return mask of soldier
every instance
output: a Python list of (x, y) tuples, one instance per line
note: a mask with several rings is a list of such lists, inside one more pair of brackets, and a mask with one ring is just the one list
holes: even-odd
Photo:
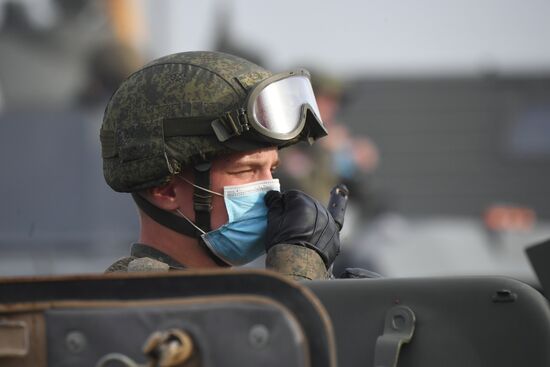
[(297, 279), (324, 279), (340, 248), (338, 228), (327, 209), (316, 200), (299, 191), (292, 190), (281, 193), (277, 179), (271, 176), (278, 165), (278, 149), (303, 141), (311, 142), (328, 134), (320, 118), (307, 71), (299, 70), (274, 75), (253, 63), (231, 55), (214, 52), (186, 52), (167, 56), (153, 61), (127, 78), (113, 95), (106, 108), (100, 135), (105, 180), (117, 192), (130, 192), (138, 207), (141, 227), (139, 242), (132, 246), (131, 256), (120, 259), (108, 268), (107, 272), (130, 271), (153, 271), (175, 269), (238, 266), (252, 261), (267, 251), (266, 266)]

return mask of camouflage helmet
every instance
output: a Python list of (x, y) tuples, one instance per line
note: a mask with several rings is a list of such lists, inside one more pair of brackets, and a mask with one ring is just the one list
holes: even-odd
[(198, 164), (235, 150), (220, 143), (216, 137), (211, 135), (185, 136), (176, 136), (165, 133), (164, 122), (169, 121), (180, 124), (179, 128), (193, 128), (186, 123), (207, 116), (218, 116), (241, 105), (251, 88), (272, 75), (266, 70), (248, 61), (232, 55), (216, 52), (186, 52), (171, 55), (154, 60), (127, 78), (113, 95), (106, 108), (100, 134), (102, 146), (103, 169), (106, 182), (117, 192), (134, 192), (166, 183), (172, 175), (179, 173), (182, 168)]

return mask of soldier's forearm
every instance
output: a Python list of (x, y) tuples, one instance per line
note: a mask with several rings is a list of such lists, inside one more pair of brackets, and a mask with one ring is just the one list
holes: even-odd
[(296, 280), (328, 279), (328, 272), (322, 259), (317, 252), (307, 247), (290, 244), (280, 244), (274, 246), (268, 251), (266, 259), (266, 268), (276, 271)]

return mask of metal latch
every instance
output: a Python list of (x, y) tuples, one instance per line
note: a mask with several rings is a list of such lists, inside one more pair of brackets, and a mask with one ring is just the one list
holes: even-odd
[(29, 350), (29, 331), (27, 325), (24, 321), (13, 321), (4, 319), (0, 319), (0, 358), (5, 357), (22, 357), (27, 355)]
[(114, 362), (121, 366), (128, 367), (174, 367), (199, 366), (198, 354), (191, 337), (186, 331), (178, 329), (171, 329), (166, 331), (156, 331), (151, 334), (143, 346), (143, 351), (150, 361), (145, 364), (139, 364), (126, 355), (117, 352), (108, 354), (104, 356), (96, 363), (95, 367), (104, 367), (111, 366)]
[(396, 367), (400, 351), (403, 344), (410, 342), (414, 333), (416, 317), (414, 313), (409, 307), (400, 305), (391, 308), (386, 315), (383, 334), (377, 338), (375, 349), (374, 367)]

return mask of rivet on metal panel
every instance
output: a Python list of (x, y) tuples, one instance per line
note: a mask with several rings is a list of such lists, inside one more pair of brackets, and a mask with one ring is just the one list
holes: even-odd
[(259, 324), (253, 326), (250, 330), (249, 335), (249, 341), (252, 347), (256, 349), (260, 349), (266, 347), (269, 342), (270, 333), (266, 326)]
[(79, 331), (71, 331), (66, 335), (65, 340), (65, 345), (68, 351), (75, 354), (82, 352), (86, 348), (87, 342), (85, 335)]

